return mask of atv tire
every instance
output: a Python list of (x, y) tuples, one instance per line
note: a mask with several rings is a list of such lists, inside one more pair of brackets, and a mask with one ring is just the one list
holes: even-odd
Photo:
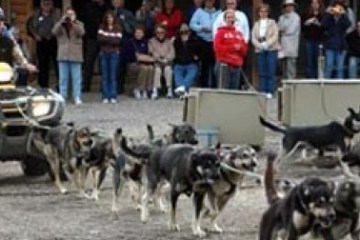
[(47, 173), (49, 168), (47, 163), (45, 160), (33, 158), (34, 157), (27, 157), (21, 161), (21, 165), (24, 175), (27, 176), (32, 177), (41, 176)]

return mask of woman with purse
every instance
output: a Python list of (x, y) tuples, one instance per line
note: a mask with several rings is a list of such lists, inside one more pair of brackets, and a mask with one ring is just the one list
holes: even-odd
[(257, 14), (259, 18), (255, 23), (252, 30), (252, 44), (254, 45), (256, 54), (257, 64), (260, 82), (260, 91), (266, 94), (267, 97), (270, 98), (274, 95), (276, 87), (276, 74), (278, 51), (279, 46), (278, 42), (279, 38), (279, 33), (278, 27), (274, 19), (268, 19), (270, 8), (268, 4), (260, 4), (257, 10)]
[(136, 74), (136, 83), (133, 92), (136, 99), (148, 99), (148, 93), (153, 89), (154, 81), (154, 58), (148, 54), (148, 42), (145, 38), (145, 30), (142, 25), (138, 25), (135, 29), (134, 36), (128, 40), (125, 44), (123, 49), (127, 64), (128, 72), (132, 74)]

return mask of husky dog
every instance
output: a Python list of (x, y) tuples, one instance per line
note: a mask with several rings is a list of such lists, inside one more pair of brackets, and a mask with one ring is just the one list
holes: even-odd
[[(112, 212), (118, 212), (118, 200), (123, 191), (125, 184), (128, 183), (130, 188), (130, 193), (132, 198), (136, 205), (138, 209), (140, 205), (143, 185), (142, 181), (143, 175), (143, 169), (145, 162), (143, 159), (135, 157), (126, 153), (122, 148), (121, 143), (125, 137), (121, 128), (119, 128), (114, 132), (113, 143), (113, 147), (116, 159), (113, 165), (114, 170), (113, 177), (113, 189)], [(137, 148), (138, 151), (150, 151), (150, 146), (143, 145), (143, 147), (139, 146)]]
[(220, 171), (220, 176), (208, 190), (206, 199), (209, 206), (205, 208), (202, 215), (210, 218), (213, 232), (221, 233), (223, 230), (218, 226), (217, 221), (219, 215), (223, 210), (228, 202), (236, 193), (237, 186), (241, 185), (246, 174), (246, 172), (253, 172), (258, 165), (258, 159), (256, 151), (251, 146), (245, 145), (236, 146), (229, 150), (223, 150), (219, 144), (216, 150), (222, 157), (222, 163)]
[(350, 168), (345, 163), (341, 162), (341, 166), (346, 179), (340, 180), (337, 184), (335, 196), (335, 205), (336, 219), (333, 224), (329, 227), (325, 228), (320, 226), (315, 226), (313, 230), (314, 235), (319, 235), (326, 239), (345, 239), (349, 234), (353, 240), (360, 240), (360, 224), (359, 220), (360, 214), (360, 178), (350, 172)]
[(331, 227), (335, 220), (336, 216), (334, 208), (334, 188), (333, 184), (317, 178), (307, 178), (291, 189), (287, 195), (283, 198), (279, 197), (274, 185), (274, 175), (273, 163), (276, 157), (275, 154), (269, 154), (267, 167), (265, 173), (265, 189), (268, 202), (270, 205), (261, 218), (259, 237), (260, 240), (271, 240), (279, 238), (284, 239), (296, 239), (312, 230), (315, 224), (319, 224), (324, 228)]
[(337, 146), (343, 154), (347, 149), (348, 147), (345, 140), (351, 140), (355, 134), (359, 133), (360, 129), (360, 112), (356, 113), (353, 108), (348, 108), (349, 114), (345, 119), (343, 123), (341, 123), (334, 121), (328, 124), (320, 126), (296, 127), (281, 127), (277, 125), (272, 123), (260, 116), (260, 123), (266, 127), (274, 131), (284, 134), (282, 141), (283, 148), (284, 148), (286, 153), (290, 152), (299, 142), (304, 142), (319, 150), (319, 155), (322, 156), (325, 148), (331, 146)]
[(199, 142), (196, 138), (196, 130), (191, 124), (185, 123), (179, 125), (175, 125), (171, 124), (171, 130), (170, 134), (166, 134), (161, 138), (155, 138), (155, 133), (154, 135), (153, 127), (149, 124), (147, 124), (147, 128), (149, 141), (152, 145), (158, 146), (162, 146), (177, 143), (187, 143), (193, 145), (195, 145)]
[(149, 200), (156, 192), (163, 181), (170, 182), (170, 198), (171, 204), (170, 229), (175, 230), (180, 230), (176, 222), (176, 208), (179, 195), (183, 193), (189, 196), (193, 196), (195, 215), (195, 220), (192, 226), (194, 235), (204, 236), (205, 234), (200, 225), (200, 216), (203, 205), (203, 200), (207, 190), (219, 177), (220, 167), (220, 161), (217, 155), (211, 151), (203, 149), (198, 149), (188, 144), (174, 144), (158, 148), (146, 154), (140, 154), (135, 152), (127, 146), (126, 139), (123, 140), (122, 148), (126, 153), (139, 158), (148, 159), (146, 166), (146, 175), (144, 184), (145, 188), (145, 193), (143, 197), (141, 213), (141, 221), (146, 222), (149, 214), (148, 207)]
[(62, 185), (60, 177), (61, 170), (63, 169), (67, 176), (75, 185), (80, 192), (80, 195), (86, 196), (84, 189), (84, 184), (86, 172), (86, 169), (81, 167), (90, 156), (91, 149), (93, 146), (93, 137), (89, 127), (83, 127), (79, 128), (69, 125), (59, 125), (43, 132), (42, 131), (36, 132), (33, 141), (34, 145), (43, 153), (50, 166), (55, 178), (55, 184), (61, 193), (65, 193), (67, 192), (66, 188)]

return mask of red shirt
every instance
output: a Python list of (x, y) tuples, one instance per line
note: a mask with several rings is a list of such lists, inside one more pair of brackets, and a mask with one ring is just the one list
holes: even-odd
[[(242, 66), (248, 49), (248, 46), (241, 32), (236, 30), (234, 26), (224, 26), (219, 28), (215, 36), (214, 43), (214, 49), (217, 61), (229, 64), (230, 65), (239, 67)], [(236, 49), (236, 45), (238, 45), (240, 49)]]
[(163, 22), (164, 22), (168, 23), (163, 26), (166, 26), (166, 37), (169, 38), (176, 36), (177, 31), (180, 27), (183, 22), (183, 16), (182, 12), (178, 9), (173, 9), (172, 13), (170, 14), (165, 13), (167, 12), (162, 11), (157, 14), (155, 18), (156, 24), (163, 24)]

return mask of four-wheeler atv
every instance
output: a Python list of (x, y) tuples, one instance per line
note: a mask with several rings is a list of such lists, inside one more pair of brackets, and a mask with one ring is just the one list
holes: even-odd
[(59, 124), (63, 115), (65, 103), (62, 96), (49, 89), (37, 89), (30, 87), (16, 87), (14, 76), (14, 72), (10, 65), (0, 62), (0, 161), (20, 161), (24, 174), (28, 176), (37, 176), (45, 174), (48, 170), (48, 164), (40, 152), (33, 146), (32, 142), (33, 130), (34, 124), (39, 126), (46, 127), (55, 126)]

